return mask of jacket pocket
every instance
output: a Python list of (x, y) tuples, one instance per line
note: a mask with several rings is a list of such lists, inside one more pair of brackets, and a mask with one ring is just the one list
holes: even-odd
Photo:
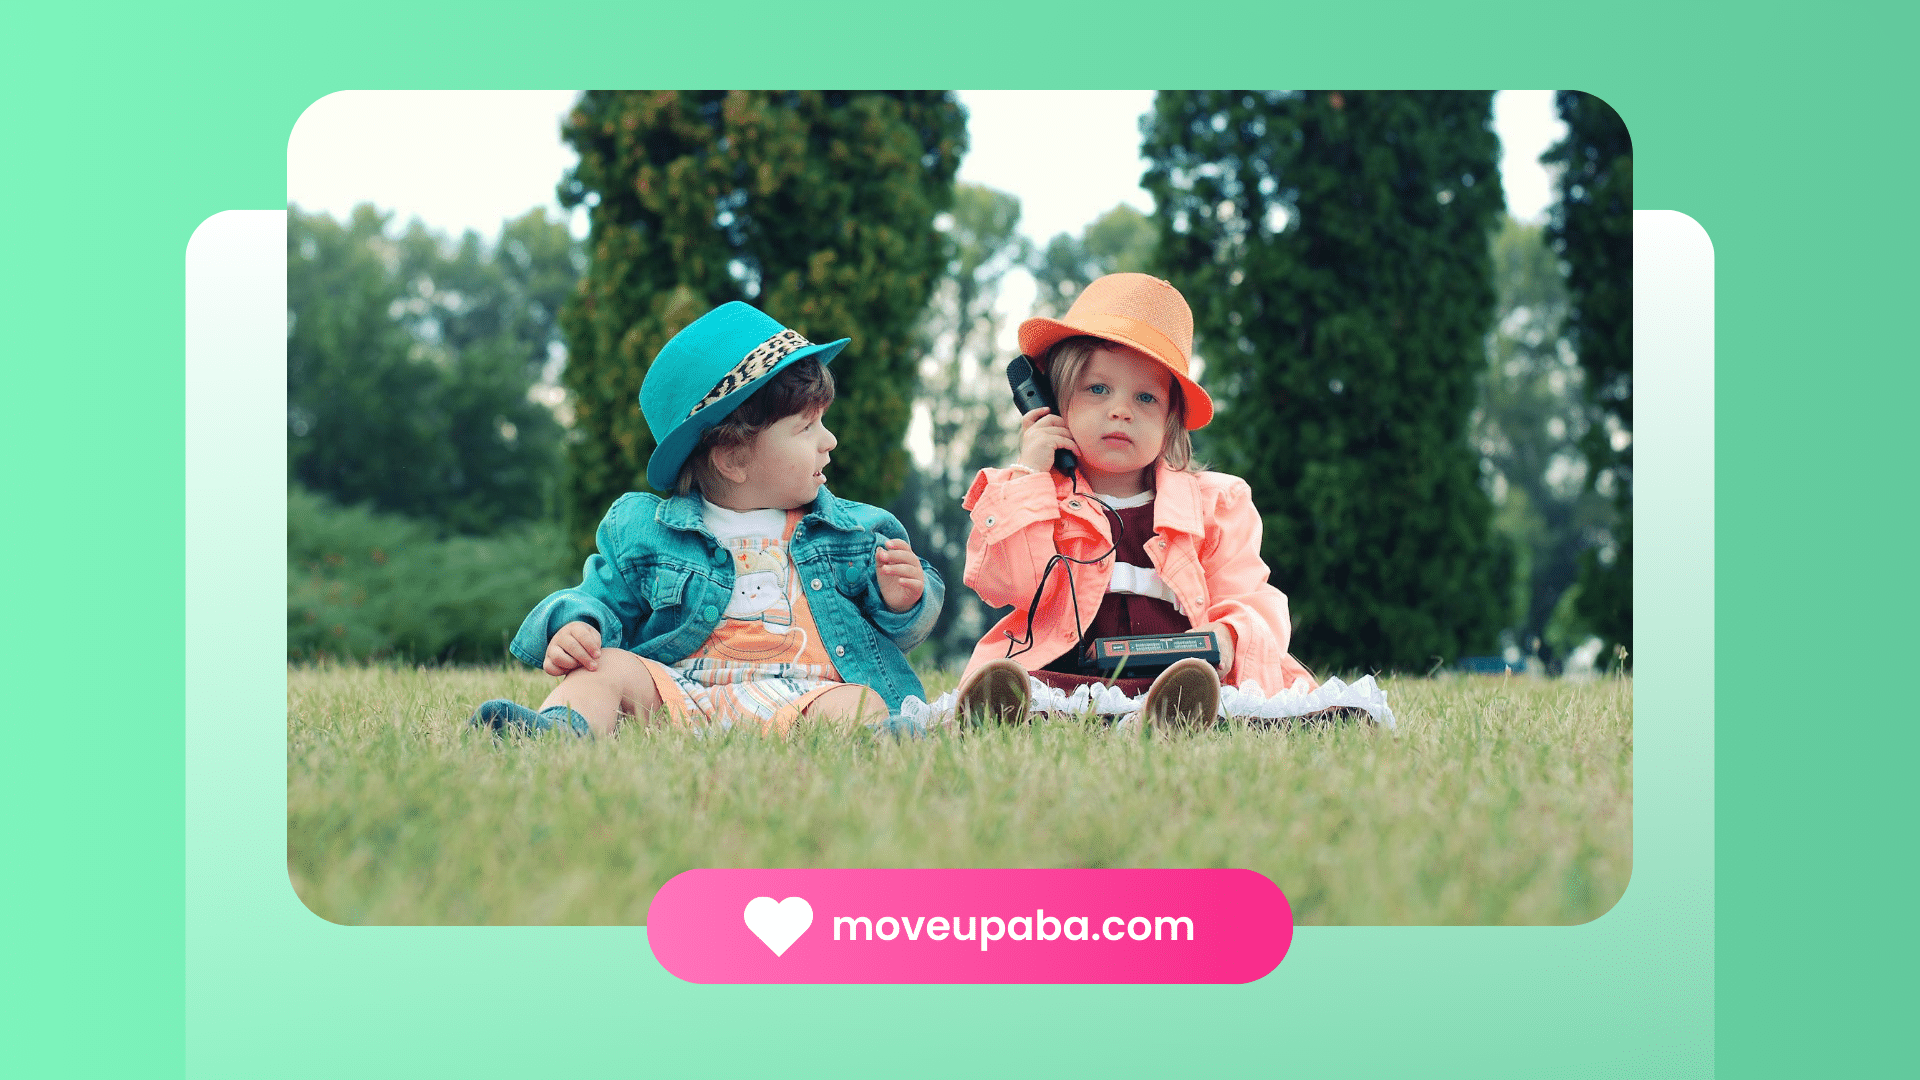
[(667, 565), (660, 565), (653, 568), (647, 592), (648, 605), (656, 611), (677, 606), (683, 602), (688, 583), (692, 575), (691, 570)]
[(870, 552), (833, 558), (833, 568), (841, 593), (850, 597), (858, 597), (866, 592), (875, 575), (875, 559)]
[(875, 573), (874, 553), (866, 547), (841, 543), (819, 548), (796, 560), (796, 571), (801, 578), (802, 587), (813, 596), (812, 582), (817, 579), (844, 596), (858, 597), (866, 591)]

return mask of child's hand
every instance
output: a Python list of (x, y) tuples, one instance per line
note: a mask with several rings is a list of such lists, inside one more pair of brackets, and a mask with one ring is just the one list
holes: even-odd
[(1044, 408), (1033, 410), (1022, 417), (1021, 449), (1017, 459), (1018, 463), (1038, 473), (1045, 473), (1053, 468), (1055, 451), (1062, 448), (1078, 453), (1078, 449), (1063, 418)]
[(566, 624), (554, 634), (546, 650), (543, 670), (550, 675), (560, 676), (579, 668), (596, 671), (601, 648), (601, 633), (587, 622), (574, 621)]
[(919, 602), (925, 588), (924, 573), (919, 559), (906, 540), (888, 538), (876, 552), (877, 572), (881, 596), (889, 610), (899, 613), (907, 611)]
[(1220, 658), (1217, 667), (1223, 675), (1232, 669), (1235, 656), (1233, 631), (1225, 624), (1220, 622), (1211, 622), (1191, 627), (1196, 632), (1212, 631), (1215, 635)]

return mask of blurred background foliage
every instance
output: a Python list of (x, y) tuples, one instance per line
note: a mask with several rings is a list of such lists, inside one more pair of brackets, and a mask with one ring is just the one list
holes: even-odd
[(298, 484), (290, 487), (288, 502), (288, 642), (290, 656), (301, 659), (379, 658), (423, 662), (497, 662), (507, 657), (506, 645), (533, 603), (553, 590), (577, 583), (577, 570), (570, 567), (564, 530), (555, 522), (519, 523), (485, 536), (444, 534), (433, 521), (375, 511), (365, 506), (345, 507)]
[(288, 426), (290, 479), (341, 502), (426, 519), (447, 532), (486, 534), (510, 522), (550, 518), (558, 502), (562, 427), (553, 410), (528, 395), (546, 369), (562, 361), (556, 314), (580, 273), (580, 253), (563, 224), (538, 211), (506, 223), (491, 245), (471, 232), (453, 243), (416, 224), (390, 238), (388, 217), (364, 205), (345, 224), (290, 208), (288, 218)]
[(1426, 670), (1476, 652), (1538, 657), (1550, 671), (1593, 636), (1631, 662), (1631, 149), (1617, 116), (1595, 97), (1566, 91), (1556, 98), (1569, 135), (1543, 159), (1559, 165), (1559, 199), (1544, 226), (1505, 215), (1487, 94), (1163, 92), (1141, 129), (1155, 214), (1122, 205), (1040, 246), (1020, 236), (1017, 197), (952, 180), (966, 145), (964, 114), (949, 95), (933, 93), (585, 93), (562, 129), (581, 161), (558, 185), (562, 204), (587, 207), (592, 230), (583, 243), (540, 210), (504, 223), (498, 238), (445, 238), (362, 205), (344, 223), (289, 207), (289, 653), (294, 657), (497, 662), (520, 619), (543, 594), (575, 581), (595, 524), (618, 493), (639, 488), (651, 442), (634, 401), (648, 362), (671, 333), (724, 300), (750, 301), (814, 339), (854, 338), (837, 362), (835, 492), (890, 507), (949, 584), (947, 609), (917, 661), (961, 663), (995, 615), (960, 583), (969, 521), (958, 505), (978, 469), (1010, 457), (1017, 430), (1000, 341), (1026, 312), (1002, 310), (1010, 282), (1031, 275), (1034, 313), (1059, 315), (1092, 277), (1127, 269), (1168, 276), (1194, 305), (1201, 377), (1223, 407), (1196, 443), (1203, 458), (1250, 481), (1266, 520), (1265, 557), (1296, 612), (1296, 653), (1319, 671)]
[(1632, 637), (1632, 155), (1630, 135), (1618, 114), (1603, 100), (1578, 91), (1560, 91), (1556, 96), (1557, 111), (1568, 126), (1568, 136), (1541, 158), (1560, 170), (1559, 198), (1553, 206), (1547, 235), (1566, 271), (1569, 302), (1566, 337), (1585, 374), (1585, 395), (1593, 416), (1581, 443), (1587, 459), (1589, 485), (1611, 500), (1614, 513), (1608, 531), (1581, 551), (1578, 591), (1571, 604), (1575, 624), (1599, 636), (1610, 654), (1630, 664)]
[(965, 183), (956, 187), (952, 212), (941, 223), (951, 258), (920, 323), (919, 389), (914, 420), (924, 437), (925, 452), (888, 508), (908, 527), (917, 549), (947, 584), (945, 607), (922, 653), (941, 665), (962, 662), (998, 616), (963, 583), (965, 547), (972, 519), (960, 504), (979, 469), (1009, 461), (1017, 445), (1018, 416), (1014, 415), (998, 342), (1006, 321), (995, 307), (1007, 275), (1032, 261), (1032, 245), (1018, 234), (1020, 202), (1010, 194)]

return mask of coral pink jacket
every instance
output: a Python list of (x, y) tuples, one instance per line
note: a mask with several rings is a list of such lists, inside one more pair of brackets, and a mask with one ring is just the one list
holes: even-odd
[[(1309, 689), (1317, 683), (1305, 667), (1288, 653), (1291, 629), (1287, 597), (1268, 582), (1268, 569), (1259, 556), (1262, 526), (1245, 481), (1222, 473), (1173, 471), (1162, 463), (1157, 471), (1153, 537), (1144, 546), (1157, 572), (1178, 598), (1177, 606), (1193, 624), (1223, 622), (1234, 634), (1235, 662), (1224, 681), (1232, 686), (1255, 682), (1269, 695), (1305, 679)], [(973, 516), (963, 580), (990, 605), (1015, 607), (977, 646), (967, 670), (1008, 654), (1008, 634), (1024, 639), (1028, 626), (1027, 613), (1047, 561), (1057, 552), (1072, 558), (1092, 560), (1112, 546), (1109, 520), (1097, 503), (1073, 493), (1066, 478), (1055, 472), (1033, 473), (1012, 469), (982, 469), (962, 503)], [(1068, 580), (1070, 571), (1082, 621), (1090, 620), (1105, 595), (1113, 571), (1111, 559), (1092, 565), (1061, 563), (1049, 577), (1033, 620), (1033, 647), (1013, 658), (1028, 670), (1037, 670), (1070, 651), (1078, 641)]]

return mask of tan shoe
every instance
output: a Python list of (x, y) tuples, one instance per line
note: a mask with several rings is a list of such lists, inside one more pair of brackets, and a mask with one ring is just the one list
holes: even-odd
[(1216, 669), (1202, 660), (1190, 657), (1173, 663), (1155, 679), (1146, 693), (1141, 711), (1142, 723), (1149, 728), (1166, 728), (1170, 730), (1198, 730), (1211, 727), (1219, 714), (1220, 684)]
[(1022, 723), (1027, 718), (1026, 711), (1029, 695), (1029, 674), (1019, 664), (1009, 659), (997, 659), (988, 662), (964, 678), (958, 689), (956, 704), (956, 715), (962, 723), (976, 725), (990, 721), (1002, 724)]

